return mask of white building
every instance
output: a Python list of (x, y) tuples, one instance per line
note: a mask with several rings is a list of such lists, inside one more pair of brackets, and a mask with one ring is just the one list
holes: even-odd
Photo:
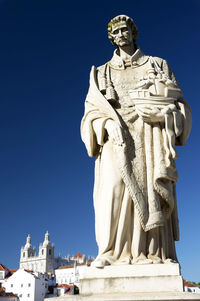
[(6, 293), (11, 293), (16, 294), (19, 298), (20, 301), (43, 301), (44, 298), (48, 290), (48, 280), (45, 279), (45, 275), (43, 275), (39, 273), (35, 274), (24, 270), (25, 269), (19, 269), (11, 276), (7, 279), (5, 281), (3, 285), (5, 289)]
[(60, 284), (61, 285), (57, 285), (55, 289), (56, 293), (57, 296), (61, 296), (72, 295), (74, 294), (74, 285)]
[(79, 286), (79, 280), (82, 273), (85, 268), (89, 268), (91, 262), (87, 262), (89, 263), (76, 264), (69, 266), (61, 266), (57, 269), (55, 270), (56, 282), (58, 285), (65, 284), (74, 284), (78, 286)]
[(91, 256), (87, 257), (84, 254), (78, 253), (76, 255), (72, 256), (67, 255), (69, 256), (61, 257), (59, 254), (54, 260), (54, 268), (56, 269), (61, 266), (70, 266), (76, 264), (87, 264), (89, 262), (94, 260), (94, 257)]
[(77, 264), (83, 264), (83, 263), (87, 264), (88, 261), (91, 261), (95, 259), (92, 257), (88, 257), (88, 258), (84, 255), (80, 253), (75, 254), (77, 255), (71, 256), (61, 257), (59, 254), (58, 257), (54, 257), (54, 246), (55, 245), (51, 244), (49, 235), (48, 230), (45, 235), (45, 238), (43, 244), (40, 244), (39, 249), (39, 253), (37, 257), (36, 252), (36, 251), (35, 247), (32, 247), (31, 242), (31, 238), (28, 234), (25, 246), (21, 248), (20, 263), (20, 268), (22, 268), (43, 273), (49, 273), (54, 274), (54, 270), (59, 267), (61, 266), (65, 266)]
[(17, 296), (12, 293), (6, 293), (4, 289), (2, 288), (0, 288), (0, 300), (3, 301), (19, 301), (19, 300), (18, 296)]
[(189, 281), (184, 280), (184, 291), (194, 293), (200, 294), (200, 288), (193, 283)]
[(4, 285), (3, 284), (6, 278), (11, 275), (10, 270), (2, 264), (0, 264), (0, 287)]
[(36, 254), (36, 249), (32, 247), (31, 242), (31, 238), (29, 234), (27, 238), (26, 244), (25, 246), (21, 248), (20, 264), (20, 268), (22, 268), (43, 273), (49, 273), (53, 274), (54, 272), (54, 246), (55, 245), (51, 244), (48, 231), (47, 231), (45, 235), (45, 238), (43, 244), (40, 244), (39, 249), (39, 253), (37, 257)]
[(200, 288), (198, 287), (185, 287), (185, 291), (193, 293), (200, 294)]

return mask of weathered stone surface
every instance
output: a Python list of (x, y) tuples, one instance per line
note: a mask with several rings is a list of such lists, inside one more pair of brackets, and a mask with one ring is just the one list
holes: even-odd
[(117, 266), (113, 265), (109, 266), (106, 266), (102, 269), (98, 269), (94, 267), (86, 267), (82, 270), (81, 281), (84, 277), (84, 279), (99, 278), (116, 278), (125, 276), (128, 277), (139, 277), (150, 276), (154, 277), (159, 276), (164, 276), (168, 275), (173, 276), (179, 276), (181, 275), (180, 270), (180, 266), (177, 262), (173, 264), (169, 264), (143, 265), (125, 265)]
[(104, 294), (122, 293), (124, 292), (128, 293), (143, 292), (183, 292), (183, 280), (180, 274), (180, 269), (178, 264), (159, 264), (155, 265), (138, 265), (130, 266), (132, 265), (120, 266), (108, 266), (101, 270), (93, 267), (85, 269), (80, 280), (80, 292), (82, 295), (99, 294), (103, 293)]
[[(176, 301), (191, 301), (193, 300), (200, 301), (200, 296), (199, 294), (195, 294), (184, 292), (166, 292), (162, 293), (160, 292), (152, 293), (154, 292), (142, 293), (127, 294), (123, 293), (119, 294), (110, 294), (90, 295), (86, 296), (78, 295), (62, 297), (59, 297), (51, 298), (52, 301), (104, 301)], [(46, 300), (50, 300), (48, 299), (43, 299)]]
[(177, 261), (174, 241), (179, 240), (179, 230), (176, 197), (176, 190), (177, 174), (175, 162), (177, 158), (176, 145), (184, 145), (189, 135), (191, 128), (191, 112), (173, 73), (165, 60), (144, 54), (136, 43), (137, 35), (137, 28), (132, 19), (124, 15), (120, 15), (111, 20), (108, 26), (108, 36), (112, 43), (117, 47), (111, 60), (98, 68), (92, 67), (89, 90), (85, 104), (85, 112), (81, 125), (81, 135), (87, 149), (89, 156), (95, 156), (95, 179), (94, 196), (96, 239), (99, 249), (98, 255), (93, 264), (96, 267), (101, 268), (107, 265), (120, 264), (156, 264)]
[(144, 54), (136, 43), (137, 37), (137, 27), (132, 19), (124, 15), (119, 15), (110, 21), (108, 25), (108, 36), (112, 43), (117, 47), (111, 60), (98, 68), (92, 67), (90, 78), (90, 86), (85, 105), (85, 112), (81, 125), (81, 135), (89, 155), (95, 157), (95, 177), (94, 198), (96, 238), (99, 250), (98, 255), (91, 269), (87, 269), (80, 282), (80, 289), (81, 295), (75, 296), (70, 300), (183, 300), (198, 299), (198, 296), (183, 292), (183, 282), (176, 256), (175, 241), (179, 239), (179, 231), (176, 196), (177, 171), (175, 162), (177, 158), (176, 145), (184, 145), (190, 133), (191, 127), (191, 110), (183, 95), (174, 75), (166, 61), (158, 57), (153, 57)]

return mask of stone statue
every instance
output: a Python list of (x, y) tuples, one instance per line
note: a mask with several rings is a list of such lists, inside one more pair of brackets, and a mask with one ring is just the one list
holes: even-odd
[(90, 87), (85, 103), (85, 112), (81, 125), (81, 135), (90, 157), (95, 156), (95, 173), (94, 196), (96, 240), (99, 248), (98, 255), (93, 263), (95, 267), (102, 268), (107, 265), (167, 263), (177, 262), (175, 247), (175, 241), (179, 239), (179, 229), (177, 211), (176, 191), (177, 173), (175, 162), (177, 158), (176, 145), (185, 145), (191, 129), (191, 109), (185, 100), (174, 75), (166, 61), (158, 57), (152, 57), (144, 54), (136, 43), (138, 31), (134, 21), (126, 15), (119, 15), (110, 21), (108, 25), (108, 36), (113, 45), (117, 47), (111, 60), (98, 68), (92, 67), (90, 78)]

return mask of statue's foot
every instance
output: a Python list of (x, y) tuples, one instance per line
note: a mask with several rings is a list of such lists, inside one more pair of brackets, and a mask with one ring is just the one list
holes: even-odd
[(170, 264), (177, 263), (177, 261), (169, 258), (168, 258), (164, 260), (164, 264)]
[(130, 257), (126, 257), (122, 258), (114, 262), (112, 265), (127, 265), (131, 264), (131, 260)]
[(140, 256), (134, 259), (133, 258), (131, 262), (132, 264), (141, 265), (148, 264), (152, 264), (153, 262), (152, 260), (147, 258), (144, 254), (141, 254)]
[(132, 264), (140, 265), (151, 264), (154, 262), (150, 259), (140, 259), (135, 261), (132, 260)]
[(148, 257), (148, 259), (152, 260), (152, 263), (156, 264), (160, 264), (163, 263), (163, 262), (160, 257), (157, 257), (159, 256), (149, 254)]
[(91, 263), (92, 268), (93, 267), (100, 268), (104, 268), (104, 266), (109, 265), (110, 265), (110, 262), (107, 260), (102, 258), (101, 260), (100, 258), (95, 260)]

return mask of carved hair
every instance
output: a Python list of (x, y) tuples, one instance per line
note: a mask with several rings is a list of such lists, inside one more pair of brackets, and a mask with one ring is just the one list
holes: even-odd
[(114, 40), (111, 34), (113, 30), (113, 25), (114, 27), (117, 23), (121, 23), (124, 22), (128, 25), (129, 25), (132, 31), (133, 39), (135, 43), (138, 37), (138, 30), (135, 23), (134, 23), (133, 19), (125, 15), (119, 15), (114, 18), (108, 23), (108, 37), (113, 45), (115, 45)]

